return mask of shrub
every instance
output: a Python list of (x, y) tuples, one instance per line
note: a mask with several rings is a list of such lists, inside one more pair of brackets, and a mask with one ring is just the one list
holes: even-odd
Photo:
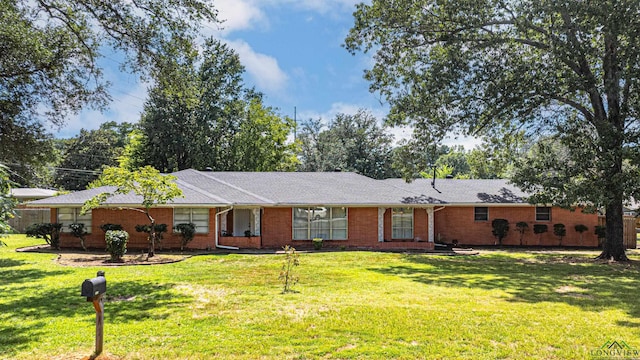
[(181, 252), (184, 248), (189, 242), (193, 240), (195, 233), (196, 226), (192, 223), (182, 223), (175, 225), (174, 230), (180, 233), (181, 239)]
[(581, 245), (583, 241), (583, 233), (587, 231), (588, 229), (588, 227), (586, 225), (582, 224), (576, 224), (574, 228), (576, 232), (578, 232), (580, 235), (580, 241)]
[(529, 227), (527, 222), (521, 221), (516, 223), (516, 229), (520, 234), (520, 246), (524, 245), (523, 244), (523, 238), (524, 234), (528, 229)]
[(548, 230), (548, 226), (545, 224), (534, 224), (533, 226), (533, 230), (534, 234), (538, 234), (539, 236), (539, 242), (540, 242), (542, 235), (542, 234), (547, 232)]
[(123, 228), (120, 224), (116, 224), (106, 223), (100, 226), (100, 229), (106, 233), (107, 231), (112, 230), (123, 230)]
[(72, 235), (80, 239), (80, 243), (82, 247), (85, 252), (87, 250), (85, 244), (85, 238), (84, 238), (88, 233), (85, 228), (85, 224), (81, 223), (73, 223), (69, 225), (69, 227)]
[(323, 239), (321, 238), (313, 238), (312, 241), (313, 246), (315, 250), (320, 250), (323, 246)]
[[(167, 224), (155, 224), (154, 229), (156, 234), (156, 238), (157, 242), (160, 242), (163, 238), (163, 234), (166, 233), (168, 229)], [(147, 224), (140, 224), (135, 226), (135, 230), (138, 232), (143, 232), (149, 234), (151, 233), (151, 225)], [(149, 235), (148, 240), (151, 244), (151, 239)]]
[(559, 223), (553, 225), (553, 232), (559, 239), (559, 246), (562, 246), (562, 240), (565, 235), (566, 237), (566, 228), (564, 224)]
[(105, 233), (106, 251), (110, 254), (112, 262), (121, 261), (123, 256), (126, 252), (126, 248), (129, 237), (129, 235), (126, 231), (122, 230), (109, 230)]
[(595, 230), (594, 232), (597, 236), (598, 237), (599, 245), (601, 245), (606, 237), (606, 228), (605, 226), (597, 225), (596, 227), (595, 225)]
[(498, 243), (501, 247), (502, 243), (502, 240), (507, 236), (509, 229), (509, 224), (508, 220), (504, 219), (494, 219), (492, 222), (492, 234), (498, 239)]
[(285, 255), (285, 259), (279, 277), (279, 279), (283, 281), (283, 289), (282, 293), (295, 292), (290, 288), (298, 282), (299, 278), (293, 275), (293, 268), (299, 265), (299, 260), (298, 255), (295, 248), (287, 245), (283, 248)]
[(57, 250), (59, 249), (59, 245), (60, 231), (63, 225), (62, 223), (39, 223), (28, 226), (25, 232), (28, 237), (42, 238), (53, 248)]

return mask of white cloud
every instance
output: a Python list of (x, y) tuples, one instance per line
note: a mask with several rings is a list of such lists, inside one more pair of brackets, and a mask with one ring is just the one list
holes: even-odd
[(268, 55), (256, 52), (251, 47), (249, 44), (242, 40), (228, 40), (227, 44), (238, 53), (242, 64), (244, 65), (248, 73), (254, 81), (258, 90), (266, 92), (281, 92), (286, 87), (288, 76), (278, 65), (277, 59)]
[(288, 6), (303, 10), (313, 11), (324, 15), (327, 14), (341, 14), (348, 10), (350, 15), (355, 8), (355, 5), (363, 1), (361, 0), (306, 0), (302, 1), (298, 0), (278, 0), (262, 1), (258, 0), (259, 3), (268, 3), (273, 6)]
[[(264, 10), (267, 7), (275, 8), (282, 7), (292, 8), (301, 11), (308, 11), (320, 14), (326, 16), (338, 16), (351, 15), (355, 9), (355, 5), (363, 1), (360, 0), (306, 0), (302, 1), (298, 0), (216, 0), (214, 5), (218, 12), (218, 19), (223, 21), (222, 25), (213, 23), (205, 25), (210, 29), (215, 31), (214, 35), (225, 37), (235, 31), (251, 29), (258, 27), (269, 28), (269, 21)], [(314, 21), (314, 16), (307, 16), (305, 21)], [(216, 31), (221, 27), (222, 31)]]
[(267, 19), (264, 13), (259, 6), (259, 3), (247, 0), (217, 0), (215, 3), (215, 7), (218, 11), (218, 18), (224, 22), (221, 24), (213, 24), (210, 26), (216, 28), (221, 27), (223, 36), (234, 31), (250, 29), (254, 28), (257, 25), (264, 26), (268, 25)]

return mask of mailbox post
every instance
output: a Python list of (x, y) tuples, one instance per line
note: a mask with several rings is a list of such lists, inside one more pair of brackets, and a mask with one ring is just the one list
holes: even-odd
[(104, 271), (97, 271), (97, 277), (91, 279), (87, 279), (83, 282), (80, 295), (86, 297), (88, 302), (92, 302), (96, 312), (96, 328), (95, 351), (92, 358), (94, 358), (101, 354), (103, 349), (104, 321), (104, 306), (103, 297), (106, 292), (106, 280)]

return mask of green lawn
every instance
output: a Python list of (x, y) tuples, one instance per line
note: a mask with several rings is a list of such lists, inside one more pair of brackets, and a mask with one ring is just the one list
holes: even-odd
[(445, 256), (350, 251), (300, 254), (301, 265), (295, 269), (300, 278), (296, 293), (282, 294), (278, 277), (283, 255), (202, 255), (174, 264), (146, 266), (77, 268), (58, 265), (53, 254), (17, 253), (14, 248), (36, 244), (36, 240), (14, 235), (5, 239), (9, 247), (0, 248), (0, 359), (83, 358), (93, 351), (95, 311), (80, 295), (80, 284), (99, 270), (106, 270), (108, 296), (105, 305), (105, 352), (111, 358), (134, 359), (303, 359), (326, 358), (353, 359), (423, 358), (512, 359), (584, 359), (608, 341), (623, 341), (640, 350), (640, 308), (639, 265), (600, 265), (586, 260), (597, 252), (549, 254), (496, 251), (474, 256)]

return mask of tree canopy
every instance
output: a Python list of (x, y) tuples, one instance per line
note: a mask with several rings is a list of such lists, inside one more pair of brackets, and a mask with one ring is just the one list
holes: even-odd
[(154, 256), (156, 238), (155, 225), (155, 220), (150, 213), (150, 209), (154, 206), (166, 204), (176, 198), (184, 195), (175, 182), (176, 178), (171, 175), (164, 175), (154, 168), (149, 166), (145, 166), (135, 171), (131, 171), (120, 167), (106, 167), (99, 178), (90, 184), (90, 188), (96, 188), (104, 186), (110, 186), (109, 190), (100, 193), (88, 200), (84, 203), (81, 211), (84, 213), (90, 210), (98, 207), (105, 203), (109, 198), (115, 195), (132, 193), (141, 198), (141, 208), (133, 207), (123, 209), (141, 212), (145, 214), (150, 222), (150, 242), (149, 257)]
[(371, 113), (361, 109), (356, 113), (352, 115), (340, 113), (336, 115), (326, 129), (320, 120), (311, 120), (303, 124), (298, 140), (300, 144), (299, 155), (301, 162), (297, 170), (304, 171), (332, 171), (336, 170), (351, 171), (377, 179), (395, 177), (396, 174), (392, 167), (393, 157), (393, 138)]
[(133, 130), (133, 125), (128, 123), (117, 124), (113, 122), (102, 123), (98, 130), (81, 130), (79, 134), (65, 143), (61, 161), (56, 170), (55, 182), (56, 186), (71, 191), (84, 190), (90, 182), (96, 179), (104, 167), (118, 165), (118, 159), (122, 154), (127, 143), (127, 133)]
[(375, 51), (373, 67), (364, 73), (371, 84), (370, 90), (380, 92), (391, 104), (389, 119), (392, 123), (412, 124), (416, 130), (416, 137), (425, 141), (439, 140), (446, 132), (481, 133), (496, 132), (500, 129), (524, 129), (529, 133), (551, 136), (562, 144), (562, 152), (539, 152), (554, 159), (542, 163), (538, 170), (547, 176), (513, 178), (521, 188), (544, 195), (534, 199), (565, 206), (587, 203), (606, 210), (606, 240), (601, 258), (625, 260), (622, 233), (622, 207), (625, 200), (638, 197), (639, 127), (640, 25), (640, 2), (634, 0), (586, 2), (551, 2), (527, 0), (457, 0), (445, 1), (423, 0), (373, 0), (370, 5), (360, 4), (354, 14), (355, 24), (346, 38), (346, 48), (351, 51)]
[[(211, 0), (174, 1), (170, 0), (124, 0), (102, 1), (80, 0), (40, 0), (36, 1), (0, 0), (0, 94), (0, 160), (7, 164), (38, 165), (50, 160), (53, 150), (46, 129), (63, 125), (67, 117), (87, 106), (99, 109), (105, 108), (110, 100), (107, 81), (98, 62), (109, 51), (122, 52), (125, 58), (121, 68), (146, 76), (159, 72), (167, 63), (167, 57), (176, 56), (188, 49), (204, 23), (216, 23), (216, 13)], [(31, 181), (27, 170), (15, 170), (24, 178), (23, 183)]]
[(274, 109), (264, 105), (261, 93), (245, 87), (242, 78), (244, 70), (236, 53), (226, 45), (217, 40), (208, 39), (201, 56), (194, 51), (160, 73), (145, 105), (140, 124), (141, 132), (137, 148), (129, 149), (138, 165), (150, 165), (167, 172), (191, 168), (225, 171), (271, 171), (292, 169), (295, 163), (294, 148), (287, 138), (294, 126), (290, 118), (279, 116)]
[[(4, 165), (0, 164), (0, 235), (11, 232), (11, 228), (7, 221), (15, 216), (14, 209), (16, 203), (15, 199), (11, 195), (10, 191), (11, 189), (11, 181), (7, 169)], [(0, 246), (5, 245), (0, 239)]]

